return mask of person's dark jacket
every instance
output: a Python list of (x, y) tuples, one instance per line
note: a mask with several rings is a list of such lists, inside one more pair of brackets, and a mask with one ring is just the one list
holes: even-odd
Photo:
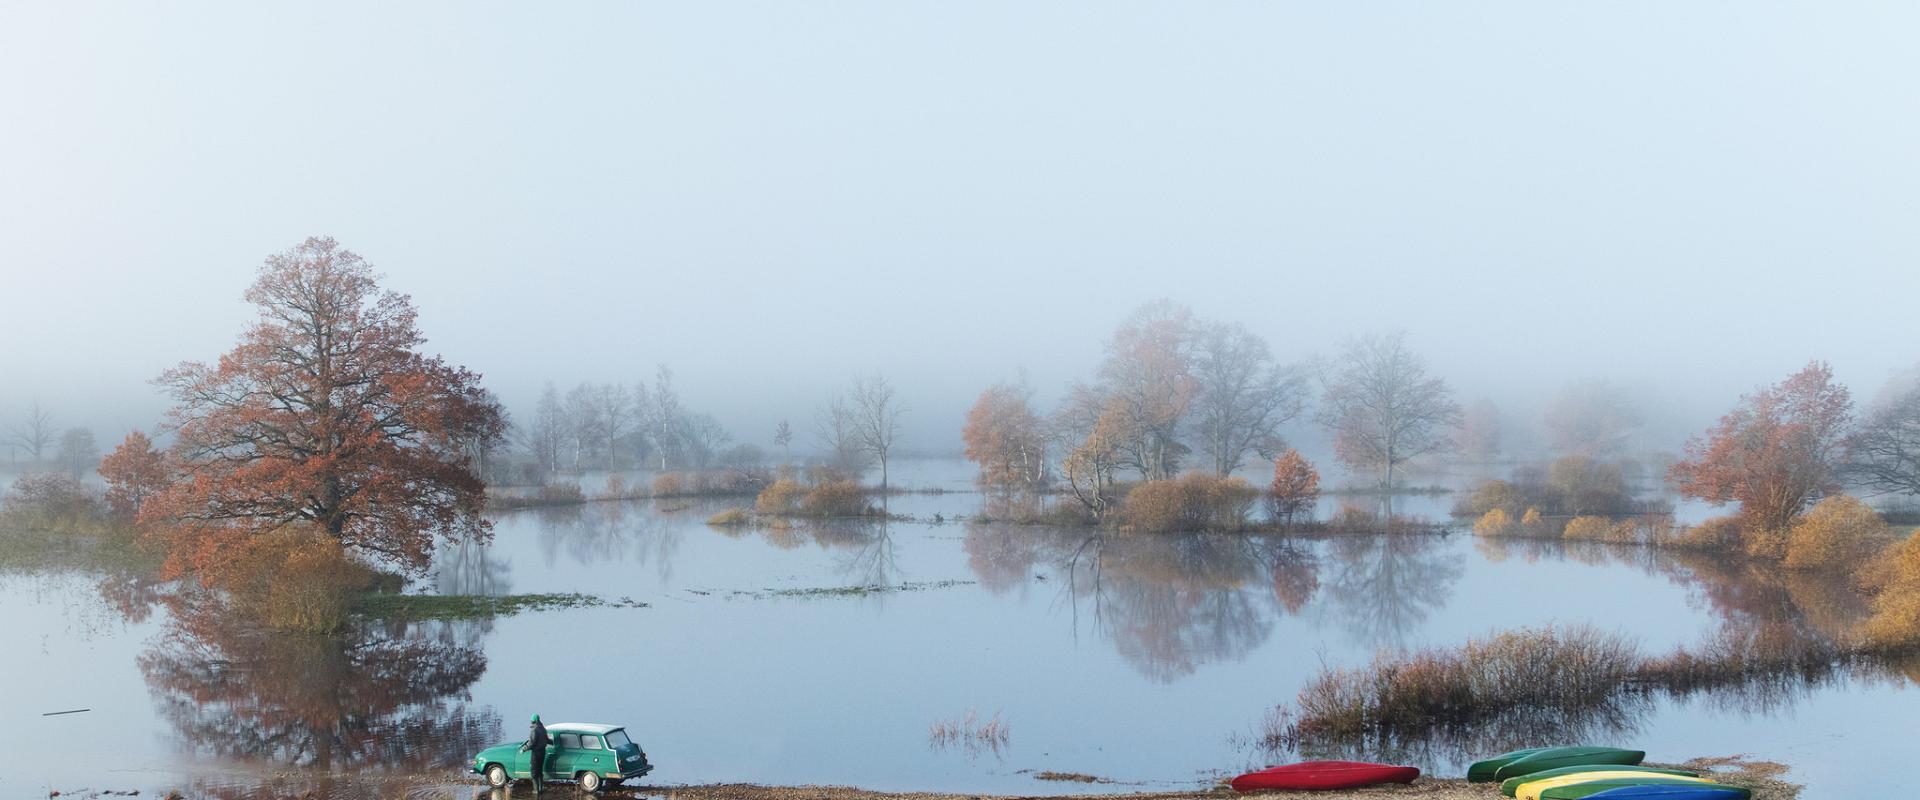
[(531, 726), (528, 740), (522, 746), (521, 751), (538, 750), (543, 751), (550, 746), (551, 742), (544, 724), (535, 721)]

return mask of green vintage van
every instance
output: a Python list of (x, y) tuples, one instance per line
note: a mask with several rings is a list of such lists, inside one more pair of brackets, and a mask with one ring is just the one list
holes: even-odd
[[(544, 773), (546, 780), (574, 780), (587, 792), (599, 791), (605, 781), (617, 782), (646, 775), (653, 768), (640, 746), (631, 740), (622, 726), (588, 723), (557, 723), (546, 727), (553, 744), (548, 748)], [(485, 776), (488, 785), (502, 788), (516, 778), (531, 778), (530, 753), (519, 750), (525, 739), (482, 750), (474, 760), (471, 771)]]

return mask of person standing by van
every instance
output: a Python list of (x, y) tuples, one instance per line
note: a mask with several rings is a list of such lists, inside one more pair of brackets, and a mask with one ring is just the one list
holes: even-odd
[(530, 772), (536, 794), (543, 791), (547, 749), (551, 743), (548, 733), (538, 714), (533, 714), (531, 718), (529, 736), (520, 749), (530, 753)]

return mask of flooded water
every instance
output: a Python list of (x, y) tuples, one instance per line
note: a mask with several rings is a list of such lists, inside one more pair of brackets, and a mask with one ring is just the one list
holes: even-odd
[[(331, 781), (415, 780), (466, 797), (466, 760), (483, 745), (518, 738), (527, 717), (626, 724), (657, 766), (647, 784), (730, 782), (848, 784), (880, 789), (1047, 793), (1193, 787), (1295, 755), (1264, 750), (1258, 739), (1269, 708), (1286, 704), (1322, 665), (1360, 665), (1380, 651), (1449, 645), (1503, 628), (1584, 622), (1629, 634), (1649, 653), (1699, 641), (1728, 626), (1789, 625), (1817, 632), (1858, 615), (1857, 599), (1835, 588), (1803, 585), (1741, 567), (1629, 548), (1423, 535), (1327, 537), (1137, 536), (960, 521), (984, 502), (978, 493), (896, 495), (889, 507), (916, 522), (801, 524), (779, 529), (715, 530), (703, 521), (727, 502), (610, 503), (500, 514), (493, 544), (448, 550), (422, 590), (452, 593), (578, 592), (647, 605), (528, 613), (486, 622), (369, 625), (348, 639), (263, 636), (218, 619), (175, 619), (141, 602), (139, 590), (80, 575), (0, 575), (0, 602), (16, 643), (0, 693), (7, 715), (0, 794), (25, 797), (89, 787), (264, 797), (293, 782), (324, 796)], [(1887, 784), (1874, 768), (1905, 753), (1920, 697), (1895, 669), (1677, 699), (1653, 699), (1577, 731), (1507, 732), (1521, 744), (1578, 735), (1646, 749), (1656, 761), (1739, 754), (1789, 763), (1811, 798), (1856, 796)], [(940, 463), (906, 468), (905, 486), (965, 489), (966, 472)], [(1441, 776), (1464, 772), (1461, 747), (1432, 746), (1398, 754)], [(1004, 725), (1004, 738), (940, 742), (933, 727), (967, 718)], [(1042, 771), (1093, 774), (1118, 785), (1039, 781)], [(1444, 496), (1419, 513), (1444, 514)]]

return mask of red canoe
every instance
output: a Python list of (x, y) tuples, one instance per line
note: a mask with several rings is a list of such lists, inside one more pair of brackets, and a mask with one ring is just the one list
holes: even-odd
[(1232, 789), (1243, 792), (1266, 790), (1323, 790), (1355, 788), (1387, 783), (1409, 783), (1420, 775), (1419, 768), (1353, 761), (1309, 761), (1270, 768), (1241, 775), (1231, 781)]

